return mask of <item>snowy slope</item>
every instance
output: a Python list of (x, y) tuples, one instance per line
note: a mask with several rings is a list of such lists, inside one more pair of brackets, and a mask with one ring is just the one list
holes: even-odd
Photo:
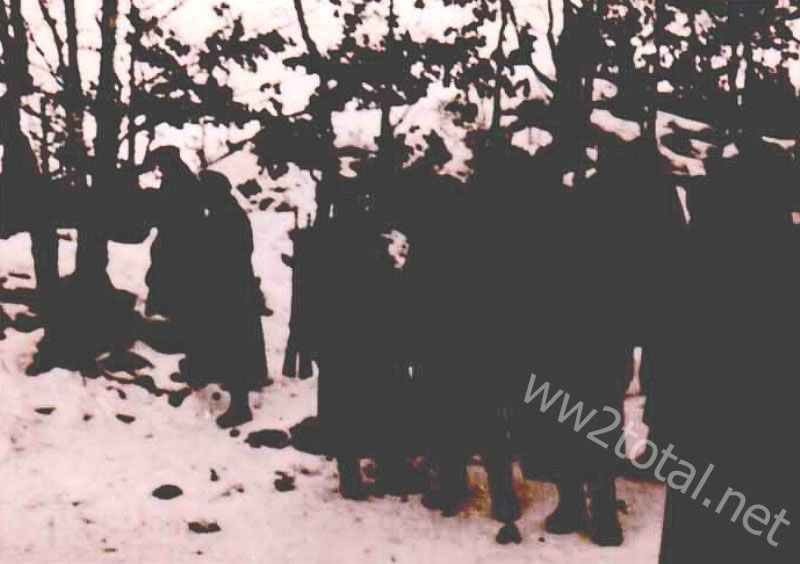
[[(3, 402), (0, 425), (0, 563), (106, 563), (179, 564), (184, 562), (235, 563), (493, 563), (645, 564), (657, 561), (664, 490), (652, 485), (621, 481), (620, 494), (630, 508), (622, 517), (628, 538), (621, 549), (597, 549), (581, 536), (553, 537), (542, 532), (544, 518), (557, 502), (552, 485), (517, 480), (526, 509), (520, 525), (525, 541), (521, 546), (499, 547), (492, 542), (498, 526), (488, 518), (485, 479), (479, 466), (472, 469), (477, 496), (471, 510), (449, 520), (423, 508), (417, 497), (374, 499), (366, 503), (349, 502), (338, 497), (334, 463), (293, 449), (252, 448), (243, 441), (252, 430), (287, 429), (315, 412), (316, 380), (299, 381), (282, 378), (278, 373), (287, 334), (291, 272), (280, 262), (280, 252), (290, 252), (288, 216), (262, 212), (252, 216), (256, 239), (254, 263), (275, 316), (265, 319), (270, 367), (276, 382), (256, 402), (255, 418), (236, 438), (214, 426), (214, 417), (225, 408), (224, 400), (214, 399), (214, 388), (193, 394), (178, 408), (130, 382), (132, 375), (84, 380), (79, 374), (57, 369), (33, 379), (24, 374), (42, 330), (26, 333), (9, 328), (0, 344), (0, 388)], [(115, 284), (145, 299), (144, 274), (148, 264), (148, 243), (135, 246), (112, 244), (110, 273)], [(33, 275), (27, 236), (0, 241), (0, 275), (6, 287), (30, 287), (34, 281), (8, 274)], [(133, 349), (156, 366), (139, 370), (163, 389), (179, 388), (168, 377), (176, 368), (179, 355), (163, 355), (138, 342)], [(171, 501), (154, 498), (152, 491), (165, 484), (177, 485), (184, 493)], [(74, 242), (62, 241), (63, 273), (72, 269)], [(295, 490), (281, 492), (275, 487), (281, 471), (295, 480)], [(219, 532), (197, 533), (189, 530), (189, 523), (218, 524)], [(25, 306), (1, 305), (11, 318), (25, 313)]]

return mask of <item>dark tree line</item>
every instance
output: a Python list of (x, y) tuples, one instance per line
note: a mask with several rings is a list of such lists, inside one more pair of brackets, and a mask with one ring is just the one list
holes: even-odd
[[(35, 230), (38, 269), (52, 278), (56, 226), (80, 226), (77, 273), (88, 280), (104, 278), (110, 234), (93, 220), (118, 205), (161, 126), (184, 128), (191, 124), (229, 130), (227, 150), (210, 161), (250, 149), (270, 176), (277, 179), (296, 169), (309, 171), (317, 183), (318, 219), (333, 215), (332, 197), (341, 181), (341, 162), (346, 156), (362, 160), (385, 177), (419, 163), (445, 164), (451, 157), (447, 141), (435, 128), (423, 133), (423, 145), (398, 130), (406, 111), (427, 96), (433, 86), (450, 89), (453, 99), (442, 109), (443, 117), (462, 129), (472, 151), (485, 147), (485, 138), (507, 144), (515, 132), (534, 129), (549, 132), (563, 170), (579, 182), (594, 165), (586, 149), (596, 141), (598, 110), (607, 112), (602, 129), (635, 122), (641, 135), (655, 139), (656, 108), (705, 120), (737, 137), (760, 126), (751, 122), (756, 115), (785, 128), (785, 115), (796, 115), (797, 96), (786, 64), (797, 58), (797, 41), (789, 24), (799, 17), (792, 3), (696, 2), (641, 0), (545, 1), (536, 14), (521, 13), (513, 0), (328, 0), (320, 5), (293, 0), (294, 20), (266, 31), (249, 31), (234, 6), (223, 3), (214, 8), (218, 26), (200, 43), (187, 44), (168, 22), (185, 7), (180, 0), (157, 8), (113, 0), (99, 2), (95, 29), (80, 29), (75, 0), (29, 2), (28, 12), (39, 11), (36, 27), (24, 17), (21, 0), (6, 0), (0, 4), (0, 39), (3, 49), (5, 147), (26, 145), (37, 158), (35, 177), (43, 181), (42, 194), (76, 194), (77, 207), (55, 205), (61, 211), (48, 220), (47, 204), (18, 206), (34, 193), (22, 183), (3, 182), (5, 230)], [(318, 84), (300, 111), (283, 112), (290, 93), (272, 77), (263, 75), (259, 108), (241, 100), (229, 80), (233, 72), (259, 73), (262, 63), (277, 60), (291, 72), (315, 78)], [(372, 109), (380, 114), (375, 150), (338, 145), (334, 125), (336, 113)], [(426, 36), (407, 23), (434, 10), (458, 22)], [(330, 9), (336, 40), (320, 45), (309, 10)], [(98, 60), (96, 73), (80, 63), (82, 51), (89, 49)], [(687, 141), (669, 138), (673, 150), (684, 150)], [(198, 151), (201, 165), (211, 164), (204, 148)], [(602, 84), (610, 85), (612, 95), (598, 93)], [(553, 70), (540, 67), (549, 59)]]

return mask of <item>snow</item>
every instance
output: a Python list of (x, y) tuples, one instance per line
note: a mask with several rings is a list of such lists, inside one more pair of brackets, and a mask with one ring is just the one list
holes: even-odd
[[(292, 252), (288, 236), (289, 214), (251, 213), (256, 239), (254, 263), (274, 316), (265, 319), (270, 367), (275, 384), (253, 399), (255, 419), (236, 437), (217, 428), (213, 418), (225, 409), (225, 399), (214, 399), (214, 387), (190, 395), (179, 408), (131, 383), (132, 375), (116, 372), (112, 378), (85, 379), (77, 373), (56, 369), (32, 379), (23, 373), (44, 330), (25, 333), (9, 328), (0, 342), (0, 381), (3, 401), (0, 422), (0, 563), (114, 563), (181, 564), (185, 562), (232, 563), (347, 563), (404, 562), (646, 564), (657, 560), (665, 490), (653, 484), (619, 480), (620, 496), (628, 504), (628, 514), (621, 516), (627, 537), (620, 549), (599, 549), (581, 536), (554, 537), (543, 532), (544, 519), (557, 503), (553, 485), (516, 479), (525, 510), (519, 524), (525, 541), (520, 546), (498, 546), (493, 540), (499, 526), (489, 518), (485, 477), (479, 465), (471, 468), (476, 497), (469, 510), (450, 520), (424, 508), (416, 495), (405, 501), (390, 497), (355, 503), (338, 496), (334, 462), (289, 448), (252, 448), (243, 441), (251, 431), (288, 428), (316, 412), (316, 378), (304, 381), (283, 378), (279, 374), (287, 333), (291, 272), (281, 263), (280, 254)], [(109, 272), (115, 285), (136, 294), (141, 308), (147, 293), (144, 280), (151, 238), (142, 245), (112, 244)], [(0, 278), (6, 288), (34, 286), (28, 236), (20, 235), (0, 241)], [(176, 370), (180, 355), (164, 355), (137, 341), (132, 350), (155, 365), (137, 372), (151, 376), (160, 389), (178, 389), (168, 376)], [(153, 498), (152, 491), (166, 483), (180, 487), (184, 494), (170, 501)], [(63, 273), (73, 269), (75, 241), (61, 241)], [(296, 489), (280, 493), (274, 485), (280, 471), (295, 478)], [(189, 531), (189, 522), (217, 523), (221, 531), (204, 534)], [(27, 313), (27, 306), (2, 303), (0, 307), (12, 319)], [(639, 418), (643, 400), (638, 398), (630, 404), (631, 416)], [(117, 415), (134, 417), (128, 424)]]

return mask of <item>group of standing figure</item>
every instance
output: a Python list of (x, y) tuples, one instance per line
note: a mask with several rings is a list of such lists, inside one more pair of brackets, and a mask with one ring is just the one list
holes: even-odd
[[(319, 368), (319, 421), (325, 453), (337, 459), (341, 495), (354, 500), (369, 497), (359, 461), (369, 456), (377, 461), (377, 490), (390, 494), (424, 490), (426, 504), (454, 516), (470, 497), (468, 464), (479, 453), (487, 472), (494, 516), (502, 523), (497, 542), (520, 542), (521, 507), (514, 488), (513, 462), (521, 458), (526, 476), (546, 476), (558, 485), (559, 503), (544, 525), (553, 535), (586, 532), (600, 546), (623, 544), (615, 482), (621, 459), (524, 401), (532, 373), (592, 411), (622, 413), (633, 347), (643, 347), (647, 378), (647, 420), (660, 448), (672, 446), (698, 468), (716, 468), (706, 490), (721, 498), (730, 487), (789, 523), (797, 507), (797, 464), (792, 462), (798, 303), (797, 165), (787, 153), (765, 143), (744, 144), (733, 158), (709, 157), (706, 177), (685, 182), (686, 198), (682, 203), (671, 179), (662, 175), (657, 148), (647, 141), (600, 143), (595, 172), (566, 189), (558, 151), (545, 147), (533, 156), (502, 143), (489, 143), (476, 154), (473, 179), (466, 185), (419, 167), (387, 174), (367, 168), (360, 177), (331, 187), (333, 210), (321, 210), (312, 229), (295, 232), (292, 332), (304, 365), (313, 357)], [(145, 197), (147, 223), (158, 227), (148, 276), (148, 314), (167, 317), (186, 356), (179, 376), (194, 388), (218, 381), (231, 395), (230, 407), (217, 421), (224, 428), (251, 420), (248, 393), (269, 384), (261, 319), (266, 307), (252, 266), (253, 234), (225, 176), (208, 170), (194, 176), (173, 146), (154, 150), (145, 166), (161, 171), (161, 188)], [(721, 562), (793, 563), (796, 535), (755, 532), (670, 487), (661, 555), (662, 564)], [(422, 456), (433, 470), (420, 485), (410, 463)]]
[[(621, 457), (524, 401), (531, 374), (598, 413), (591, 425), (617, 433), (603, 440), (618, 445), (625, 423), (614, 421), (612, 413), (623, 414), (635, 346), (643, 348), (648, 423), (660, 449), (674, 448), (699, 468), (713, 463), (717, 471), (707, 486), (721, 497), (729, 486), (776, 510), (794, 507), (793, 466), (765, 436), (789, 438), (789, 389), (798, 343), (789, 321), (797, 318), (798, 248), (792, 219), (794, 164), (786, 153), (762, 143), (744, 147), (736, 158), (711, 158), (708, 177), (686, 182), (690, 196), (683, 202), (651, 141), (600, 143), (595, 173), (566, 189), (557, 152), (544, 147), (535, 157), (506, 145), (486, 146), (475, 159), (475, 176), (467, 186), (413, 168), (383, 182), (367, 174), (341, 188), (331, 217), (323, 217), (303, 239), (303, 302), (291, 328), (304, 336), (319, 365), (319, 418), (328, 453), (337, 458), (341, 494), (354, 500), (370, 496), (359, 463), (365, 456), (376, 459), (378, 492), (403, 492), (416, 488), (409, 462), (423, 454), (433, 467), (424, 500), (447, 515), (455, 515), (470, 496), (467, 464), (479, 453), (487, 472), (494, 516), (502, 523), (497, 542), (519, 542), (520, 504), (514, 489), (513, 461), (520, 457), (526, 474), (550, 478), (558, 485), (559, 503), (544, 525), (551, 534), (587, 533), (598, 546), (617, 546), (623, 543), (615, 484)], [(777, 547), (680, 492), (669, 489), (662, 564), (713, 562), (785, 562), (793, 541), (788, 534)], [(397, 231), (404, 234), (410, 245), (399, 261), (392, 248)]]
[[(620, 460), (523, 404), (532, 373), (590, 407), (612, 406), (622, 414), (633, 349), (648, 339), (640, 304), (655, 272), (636, 272), (656, 259), (648, 255), (681, 225), (664, 188), (656, 205), (640, 196), (639, 184), (649, 182), (654, 158), (642, 146), (610, 147), (599, 166), (601, 172), (572, 193), (563, 189), (556, 156), (545, 150), (535, 157), (506, 145), (489, 143), (476, 155), (474, 179), (466, 186), (418, 168), (399, 173), (393, 181), (381, 183), (370, 173), (340, 189), (332, 218), (322, 218), (304, 240), (303, 316), (293, 320), (293, 329), (305, 335), (319, 362), (319, 421), (331, 455), (337, 456), (341, 494), (358, 500), (367, 496), (358, 459), (376, 458), (379, 490), (398, 493), (418, 486), (410, 481), (409, 459), (424, 454), (435, 469), (435, 479), (425, 485), (426, 503), (454, 516), (470, 497), (467, 466), (479, 452), (487, 471), (494, 515), (503, 525), (496, 539), (501, 543), (522, 541), (515, 523), (522, 515), (513, 480), (514, 457), (522, 453), (528, 472), (557, 480), (561, 503), (547, 521), (547, 530), (557, 535), (588, 531), (595, 544), (614, 547), (623, 543), (614, 480)], [(409, 247), (399, 261), (391, 249), (397, 232), (407, 237)], [(629, 257), (636, 252), (643, 258), (636, 265)]]
[(157, 168), (161, 174), (161, 185), (149, 207), (153, 209), (153, 222), (159, 230), (151, 248), (151, 266), (146, 277), (149, 293), (147, 303), (148, 315), (162, 315), (171, 322), (175, 340), (186, 355), (181, 364), (180, 378), (196, 389), (211, 383), (219, 383), (230, 395), (229, 409), (216, 419), (220, 427), (226, 428), (242, 424), (252, 419), (248, 398), (249, 392), (260, 390), (270, 383), (267, 370), (265, 342), (261, 319), (265, 311), (264, 299), (252, 267), (253, 237), (249, 220), (233, 195), (231, 183), (222, 173), (204, 170), (197, 178), (181, 159), (177, 147), (164, 147), (151, 153), (145, 168)]

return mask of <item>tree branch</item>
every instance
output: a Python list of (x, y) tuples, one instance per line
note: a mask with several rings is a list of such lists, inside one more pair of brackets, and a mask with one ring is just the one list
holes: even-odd
[(499, 132), (502, 110), (502, 86), (501, 82), (505, 68), (505, 55), (503, 51), (503, 45), (506, 31), (510, 18), (509, 12), (513, 12), (513, 6), (510, 6), (509, 0), (501, 0), (500, 4), (501, 14), (501, 23), (498, 35), (497, 45), (493, 53), (493, 57), (496, 65), (495, 82), (493, 96), (493, 109), (490, 130), (494, 133)]
[(62, 66), (58, 69), (54, 68), (49, 61), (43, 49), (39, 44), (35, 35), (33, 34), (29, 34), (29, 42), (31, 42), (35, 50), (44, 63), (44, 67), (40, 67), (53, 76), (57, 83), (57, 84), (62, 85), (61, 72)]
[(321, 62), (322, 57), (320, 52), (310, 33), (310, 32), (303, 5), (303, 0), (293, 0), (301, 32), (302, 37), (310, 56), (318, 63)]
[[(528, 60), (527, 63), (534, 73), (537, 79), (548, 88), (551, 92), (555, 93), (558, 86), (557, 81), (549, 77), (545, 74), (534, 64), (532, 60)], [(521, 48), (522, 43), (521, 32), (514, 8), (511, 0), (501, 0), (507, 12), (517, 37), (518, 44)], [(549, 9), (552, 9), (552, 0), (548, 0)], [(550, 32), (548, 30), (548, 38)]]
[[(187, 0), (176, 0), (175, 2), (167, 11), (160, 15), (156, 16), (157, 20), (162, 21), (169, 17), (176, 12), (182, 8), (187, 2)], [(148, 6), (139, 8), (141, 13), (149, 13), (157, 7), (163, 4), (163, 0), (156, 0)]]
[(558, 86), (558, 82), (548, 76), (544, 73), (531, 61), (529, 65), (538, 80), (554, 93), (557, 91)]
[(551, 55), (555, 57), (555, 52), (557, 48), (557, 44), (554, 32), (554, 22), (555, 20), (553, 4), (553, 0), (547, 0), (548, 17), (547, 38), (548, 44), (551, 51)]
[(244, 148), (249, 143), (253, 141), (260, 133), (260, 131), (242, 140), (232, 143), (227, 144), (228, 149), (223, 153), (207, 162), (207, 166), (210, 167), (215, 165), (231, 156)]
[(46, 4), (46, 0), (39, 0), (39, 6), (43, 17), (51, 32), (56, 48), (58, 63), (59, 73), (63, 73), (66, 67), (63, 53), (64, 49), (64, 42), (59, 33), (58, 32), (56, 20), (53, 17)]
[(73, 168), (83, 166), (87, 151), (83, 134), (83, 120), (85, 105), (85, 99), (82, 87), (81, 76), (78, 58), (78, 36), (75, 0), (64, 0), (66, 32), (67, 59), (64, 75), (64, 106), (67, 116), (67, 144), (74, 156), (75, 162), (67, 163), (67, 168), (70, 172)]

